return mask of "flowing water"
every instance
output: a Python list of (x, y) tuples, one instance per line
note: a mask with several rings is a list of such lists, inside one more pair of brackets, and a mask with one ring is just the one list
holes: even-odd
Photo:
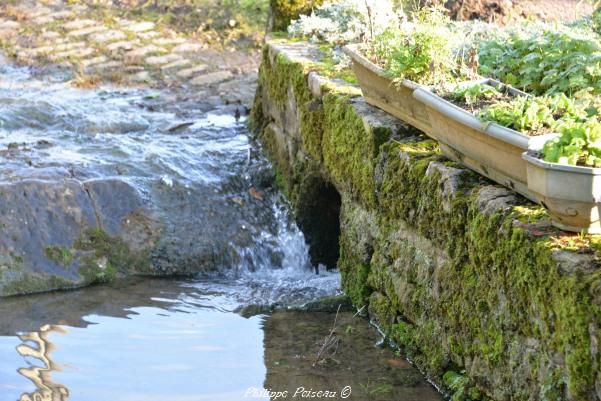
[[(285, 200), (268, 183), (274, 174), (248, 135), (243, 120), (235, 117), (235, 106), (216, 106), (219, 102), (194, 93), (112, 88), (81, 90), (68, 87), (59, 73), (39, 76), (28, 69), (0, 65), (0, 169), (4, 183), (30, 178), (42, 180), (117, 178), (135, 187), (150, 207), (169, 222), (168, 236), (180, 255), (200, 243), (224, 247), (228, 256), (214, 269), (189, 280), (131, 279), (74, 291), (0, 299), (0, 400), (70, 401), (173, 401), (265, 399), (287, 399), (426, 400), (442, 399), (414, 367), (390, 350), (376, 346), (380, 335), (363, 319), (346, 310), (341, 313), (289, 310), (323, 297), (339, 295), (339, 272), (312, 269), (303, 235), (290, 218)], [(236, 313), (255, 305), (254, 313)]]

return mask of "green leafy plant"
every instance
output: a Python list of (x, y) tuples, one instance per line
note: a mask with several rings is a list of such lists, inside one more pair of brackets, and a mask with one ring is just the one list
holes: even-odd
[(449, 38), (453, 35), (448, 18), (438, 9), (427, 9), (414, 14), (413, 21), (402, 24), (400, 27), (389, 28), (374, 37), (370, 44), (370, 56), (379, 64), (383, 66), (392, 77), (398, 80), (409, 79), (419, 83), (428, 84), (434, 84), (454, 80), (459, 71), (459, 64), (455, 62), (453, 50)]
[(470, 383), (470, 381), (463, 371), (459, 373), (452, 371), (447, 371), (443, 376), (443, 383), (451, 391), (451, 401), (476, 401), (486, 399), (480, 391)]
[(485, 122), (495, 122), (503, 126), (511, 128), (521, 132), (534, 132), (542, 130), (545, 128), (551, 128), (555, 122), (552, 112), (546, 103), (537, 98), (523, 97), (517, 97), (516, 99), (497, 103), (486, 108), (480, 113), (478, 117)]
[(532, 133), (537, 133), (554, 130), (565, 123), (582, 122), (597, 120), (598, 110), (595, 106), (592, 98), (577, 100), (571, 99), (563, 94), (558, 95), (537, 97), (520, 96), (510, 101), (504, 101), (488, 106), (481, 111), (478, 116), (483, 122), (494, 122), (521, 132)]
[(542, 152), (545, 161), (568, 165), (578, 165), (592, 167), (601, 167), (601, 125), (599, 122), (590, 120), (585, 122), (576, 122), (563, 125), (560, 129), (560, 136), (549, 141), (544, 146)]
[(500, 98), (503, 94), (493, 86), (486, 84), (475, 84), (473, 85), (469, 85), (457, 87), (456, 89), (449, 94), (449, 96), (451, 99), (464, 101), (466, 104), (470, 105), (475, 103), (481, 100), (491, 100), (496, 98)]
[(549, 95), (563, 93), (570, 95), (589, 92), (594, 93), (601, 93), (601, 44), (598, 37), (582, 30), (557, 27), (553, 29), (548, 28), (541, 32), (537, 30), (512, 32), (506, 37), (485, 41), (478, 51), (480, 66), (479, 71), (482, 75), (495, 77), (507, 84), (515, 86), (536, 95)]

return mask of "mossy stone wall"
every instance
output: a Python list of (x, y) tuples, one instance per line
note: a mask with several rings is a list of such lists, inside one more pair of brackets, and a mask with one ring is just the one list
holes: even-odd
[(442, 157), (436, 143), (411, 128), (364, 103), (361, 97), (348, 96), (348, 88), (329, 85), (316, 88), (313, 71), (319, 71), (319, 53), (309, 44), (270, 43), (266, 46), (251, 126), (257, 130), (278, 171), (279, 180), (296, 209), (302, 209), (307, 177), (316, 174), (336, 187), (341, 197), (339, 266), (344, 288), (358, 308), (366, 306), (371, 318), (437, 382), (451, 392), (454, 400), (601, 400), (601, 363), (598, 344), (601, 316), (601, 273), (595, 252), (587, 247), (571, 247), (569, 242), (588, 240), (566, 236), (551, 226), (543, 209)]

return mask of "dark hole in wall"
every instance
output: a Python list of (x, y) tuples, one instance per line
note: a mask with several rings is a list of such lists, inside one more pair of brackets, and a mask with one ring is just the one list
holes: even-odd
[(310, 174), (304, 178), (299, 195), (296, 217), (298, 225), (303, 232), (310, 247), (311, 262), (316, 266), (321, 263), (329, 269), (336, 267), (339, 255), (340, 220), (341, 198), (335, 187), (318, 174)]

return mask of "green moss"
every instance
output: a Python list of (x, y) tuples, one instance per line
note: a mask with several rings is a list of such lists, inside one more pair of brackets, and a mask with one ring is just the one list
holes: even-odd
[(48, 259), (63, 267), (69, 267), (73, 261), (73, 255), (70, 249), (65, 247), (53, 246), (49, 246), (44, 249), (44, 253)]
[(272, 17), (272, 31), (285, 31), (292, 20), (297, 19), (302, 14), (309, 14), (313, 8), (323, 3), (323, 0), (270, 0), (271, 13)]
[(414, 329), (412, 325), (406, 322), (401, 321), (393, 325), (388, 331), (390, 337), (400, 346), (406, 349), (414, 349), (416, 344), (415, 343), (416, 336), (413, 333)]
[(366, 126), (363, 120), (357, 113), (350, 98), (333, 94), (328, 94), (323, 98), (324, 112), (327, 116), (324, 125), (322, 144), (324, 165), (339, 187), (343, 189), (355, 199), (359, 199), (363, 204), (371, 208), (375, 207), (376, 197), (376, 192), (374, 172), (380, 146), (393, 134), (389, 129)]
[(360, 264), (349, 264), (344, 258), (343, 261), (339, 263), (339, 268), (341, 272), (342, 286), (346, 294), (351, 298), (354, 305), (359, 308), (366, 305), (366, 301), (372, 290), (366, 284), (370, 269), (369, 265), (358, 263)]
[(470, 401), (489, 400), (489, 398), (483, 395), (481, 391), (471, 383), (468, 377), (463, 373), (458, 373), (454, 371), (447, 371), (443, 376), (443, 384), (451, 391), (450, 401)]
[[(454, 400), (486, 400), (484, 393), (493, 391), (501, 397), (528, 401), (534, 393), (542, 400), (589, 400), (601, 378), (599, 355), (592, 345), (599, 338), (601, 270), (584, 268), (569, 272), (561, 270), (553, 253), (558, 249), (567, 249), (555, 237), (534, 232), (529, 228), (546, 222), (548, 216), (542, 208), (522, 200), (515, 206), (484, 215), (478, 197), (483, 188), (491, 183), (441, 156), (435, 141), (418, 137), (400, 142), (390, 141), (391, 131), (366, 127), (354, 105), (354, 100), (335, 92), (326, 93), (320, 101), (311, 95), (306, 81), (307, 67), (279, 55), (274, 64), (266, 56), (262, 67), (261, 84), (272, 101), (284, 111), (291, 89), (299, 111), (302, 143), (301, 149), (309, 160), (281, 160), (281, 180), (289, 186), (291, 199), (296, 199), (304, 175), (315, 172), (331, 177), (343, 198), (339, 265), (344, 290), (358, 307), (369, 303), (369, 309), (392, 338), (403, 346), (416, 363), (452, 390)], [(471, 360), (474, 378), (458, 372), (466, 362)], [(586, 237), (592, 248), (601, 247), (599, 237)], [(358, 218), (359, 209), (371, 214), (369, 218)]]
[(1, 294), (2, 296), (6, 296), (30, 294), (60, 289), (74, 288), (77, 284), (58, 276), (43, 277), (28, 273), (22, 273), (24, 274), (19, 274), (17, 278), (3, 284)]
[(147, 255), (143, 252), (132, 252), (128, 246), (120, 238), (112, 237), (102, 230), (98, 228), (94, 228), (86, 231), (81, 237), (77, 239), (74, 245), (75, 249), (88, 252), (89, 254), (81, 258), (80, 265), (78, 271), (85, 279), (89, 283), (113, 281), (118, 275), (133, 272), (140, 273), (148, 270), (150, 265)]

